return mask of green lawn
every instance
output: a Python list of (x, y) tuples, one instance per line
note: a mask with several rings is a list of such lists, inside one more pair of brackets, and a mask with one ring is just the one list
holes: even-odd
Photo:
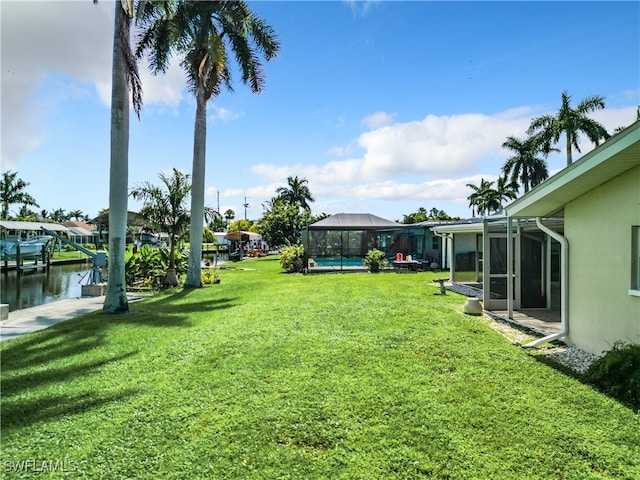
[(41, 470), (52, 465), (58, 471), (43, 478), (174, 479), (541, 479), (640, 478), (640, 415), (536, 359), (488, 327), (486, 320), (461, 314), (464, 298), (453, 293), (442, 297), (432, 280), (442, 274), (369, 273), (297, 275), (282, 274), (275, 257), (242, 262), (221, 273), (222, 283), (191, 291), (175, 290), (130, 305), (131, 313), (119, 317), (94, 313), (2, 345), (2, 432), (0, 457), (4, 478), (34, 478), (30, 460)]

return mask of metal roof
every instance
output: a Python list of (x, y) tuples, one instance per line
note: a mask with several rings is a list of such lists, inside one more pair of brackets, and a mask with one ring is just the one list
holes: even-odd
[(563, 209), (566, 204), (593, 189), (635, 167), (640, 166), (640, 120), (636, 122), (600, 145), (569, 166), (536, 187), (526, 194), (505, 207), (506, 216), (517, 217), (539, 217), (553, 215)]
[(397, 228), (403, 228), (407, 226), (370, 214), (346, 213), (340, 213), (326, 218), (308, 226), (310, 230), (371, 230)]
[(49, 230), (54, 231), (68, 231), (69, 229), (62, 225), (54, 223), (31, 222), (23, 221), (0, 221), (0, 227), (4, 228), (8, 230), (18, 230), (35, 231), (39, 231), (43, 227)]

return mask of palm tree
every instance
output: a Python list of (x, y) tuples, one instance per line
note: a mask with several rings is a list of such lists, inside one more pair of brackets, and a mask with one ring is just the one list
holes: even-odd
[(535, 135), (523, 140), (510, 135), (502, 145), (503, 148), (510, 150), (516, 154), (509, 158), (503, 166), (502, 171), (505, 178), (509, 177), (511, 183), (515, 182), (521, 184), (525, 194), (532, 188), (548, 178), (548, 170), (546, 160), (537, 155), (546, 155), (550, 152), (560, 150), (545, 145), (540, 135)]
[(140, 217), (148, 221), (155, 230), (169, 234), (170, 242), (169, 262), (164, 284), (176, 287), (178, 283), (175, 267), (175, 251), (177, 242), (184, 237), (188, 229), (190, 221), (190, 214), (185, 205), (191, 190), (190, 181), (190, 175), (181, 172), (174, 168), (171, 175), (160, 174), (159, 176), (164, 186), (164, 189), (146, 182), (139, 185), (131, 191), (131, 195), (134, 199), (143, 201), (143, 206), (138, 213)]
[(230, 223), (235, 217), (235, 212), (231, 209), (227, 209), (224, 213), (224, 219), (225, 219), (227, 224), (227, 228), (228, 228)]
[(566, 146), (567, 166), (572, 163), (572, 149), (575, 148), (577, 152), (581, 152), (578, 142), (578, 134), (583, 133), (597, 147), (602, 139), (607, 140), (610, 136), (603, 126), (586, 115), (596, 110), (605, 108), (605, 101), (604, 97), (596, 95), (585, 98), (575, 108), (571, 108), (571, 97), (565, 89), (562, 93), (561, 106), (555, 115), (544, 115), (533, 120), (527, 134), (541, 133), (547, 147), (559, 142), (561, 134), (564, 133), (566, 138)]
[(517, 194), (519, 187), (517, 182), (513, 181), (508, 181), (506, 177), (499, 177), (497, 181), (496, 189), (495, 189), (499, 203), (499, 207), (501, 210), (504, 205), (504, 202), (510, 200), (514, 200), (517, 198)]
[(139, 114), (142, 103), (142, 91), (135, 58), (132, 53), (130, 39), (131, 19), (134, 15), (134, 7), (133, 0), (115, 1), (115, 15), (112, 74), (111, 118), (110, 133), (111, 137), (110, 158), (109, 221), (109, 262), (107, 288), (103, 309), (105, 313), (123, 313), (129, 310), (126, 292), (125, 266), (128, 190), (129, 109), (129, 95), (131, 91), (134, 110)]
[(80, 210), (74, 210), (67, 213), (70, 218), (74, 218), (76, 221), (82, 218), (84, 218), (84, 215), (82, 211)]
[(242, 83), (249, 84), (253, 93), (260, 93), (265, 82), (259, 54), (263, 55), (267, 61), (274, 57), (280, 49), (272, 28), (250, 10), (245, 1), (180, 1), (172, 14), (161, 17), (143, 17), (147, 27), (140, 40), (137, 51), (138, 56), (149, 53), (151, 70), (155, 73), (165, 72), (169, 64), (170, 51), (175, 51), (182, 56), (181, 64), (187, 75), (189, 88), (196, 98), (196, 111), (194, 135), (190, 240), (190, 257), (185, 287), (201, 287), (201, 255), (204, 209), (204, 196), (206, 149), (206, 109), (209, 98), (220, 95), (223, 84), (232, 92), (230, 61), (227, 46), (232, 50), (242, 72)]
[(310, 207), (309, 202), (315, 201), (308, 186), (308, 181), (305, 179), (300, 179), (298, 176), (294, 177), (288, 176), (287, 181), (288, 187), (279, 187), (276, 191), (278, 194), (278, 198), (291, 205), (297, 205), (309, 213)]
[(472, 188), (473, 192), (467, 198), (469, 201), (469, 206), (477, 209), (478, 214), (483, 216), (492, 211), (498, 211), (501, 207), (501, 200), (497, 191), (492, 188), (493, 182), (491, 182), (482, 178), (479, 186), (470, 183), (465, 186)]
[(25, 206), (30, 206), (39, 207), (39, 206), (33, 197), (25, 191), (25, 190), (29, 183), (17, 177), (17, 172), (9, 170), (3, 173), (0, 182), (0, 199), (2, 208), (1, 217), (2, 220), (7, 220), (9, 216), (9, 207), (14, 204), (21, 204)]

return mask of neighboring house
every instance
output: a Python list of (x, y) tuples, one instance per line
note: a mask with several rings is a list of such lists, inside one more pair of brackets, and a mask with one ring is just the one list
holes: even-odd
[(73, 242), (80, 245), (87, 244), (95, 244), (97, 239), (96, 226), (82, 221), (68, 221), (62, 224), (68, 228), (69, 239)]
[(482, 284), (484, 309), (514, 318), (514, 312), (549, 318), (555, 317), (560, 321), (550, 334), (528, 345), (532, 347), (557, 338), (597, 355), (610, 350), (616, 342), (640, 344), (640, 122), (639, 120), (506, 207), (503, 215), (484, 218), (481, 231), (477, 226), (440, 226), (433, 229), (435, 233), (447, 237), (452, 245), (451, 281), (472, 282), (473, 275), (460, 275), (458, 256), (473, 243), (470, 236), (476, 238), (475, 261), (476, 281)]

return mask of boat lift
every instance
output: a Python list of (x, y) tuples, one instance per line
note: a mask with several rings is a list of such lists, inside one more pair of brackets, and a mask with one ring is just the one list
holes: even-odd
[(90, 257), (92, 264), (91, 272), (88, 284), (98, 284), (102, 283), (101, 272), (100, 267), (106, 266), (106, 252), (99, 252), (95, 253), (67, 239), (44, 227), (40, 227), (44, 233), (53, 237), (61, 241), (61, 243), (70, 245), (79, 251)]

